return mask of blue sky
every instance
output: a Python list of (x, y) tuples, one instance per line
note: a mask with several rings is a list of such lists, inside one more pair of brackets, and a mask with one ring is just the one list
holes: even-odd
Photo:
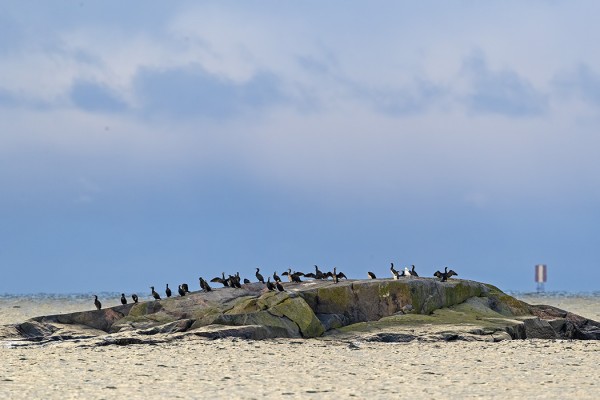
[(199, 276), (211, 277), (225, 271), (252, 277), (255, 266), (266, 272), (336, 266), (352, 277), (365, 277), (368, 270), (386, 277), (391, 260), (398, 266), (414, 264), (423, 276), (449, 265), (465, 278), (491, 282), (506, 290), (533, 290), (533, 265), (546, 262), (549, 272), (548, 290), (594, 291), (600, 289), (600, 164), (597, 160), (600, 147), (600, 55), (597, 49), (599, 3), (590, 1), (457, 1), (453, 2), (263, 1), (94, 2), (80, 1), (0, 1), (0, 293), (135, 291), (187, 282), (196, 288)]

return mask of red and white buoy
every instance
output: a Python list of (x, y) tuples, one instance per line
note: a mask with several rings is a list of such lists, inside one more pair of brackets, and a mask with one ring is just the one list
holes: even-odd
[(544, 289), (544, 285), (547, 280), (547, 266), (544, 264), (539, 264), (535, 266), (535, 281), (537, 284), (537, 292), (544, 292), (545, 288)]

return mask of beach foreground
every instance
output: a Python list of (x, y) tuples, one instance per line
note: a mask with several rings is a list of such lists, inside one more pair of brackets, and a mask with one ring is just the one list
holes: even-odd
[(75, 343), (61, 343), (24, 348), (1, 348), (3, 362), (0, 368), (0, 394), (10, 399), (121, 398), (259, 398), (267, 396), (277, 398), (479, 398), (556, 398), (595, 399), (600, 393), (597, 367), (600, 363), (600, 344), (596, 341), (513, 340), (496, 343), (474, 342), (424, 343), (416, 341), (405, 343), (385, 343), (337, 342), (315, 339), (302, 340), (284, 339), (253, 341), (234, 339), (187, 339), (179, 342), (145, 345), (91, 347)]
[[(212, 340), (188, 337), (181, 340), (153, 345), (95, 346), (87, 341), (73, 342), (56, 342), (20, 347), (5, 341), (0, 348), (0, 396), (13, 399), (124, 398), (259, 398), (268, 396), (278, 398), (480, 398), (561, 398), (594, 399), (600, 396), (600, 374), (597, 368), (600, 363), (600, 343), (596, 341), (532, 340), (517, 340), (497, 342), (424, 342), (416, 340), (406, 343), (382, 343), (320, 339), (276, 339), (260, 341), (233, 339)], [(556, 305), (589, 318), (597, 319), (600, 302), (597, 297), (542, 298), (544, 304)], [(20, 299), (2, 300), (4, 324), (22, 320), (23, 313), (35, 313), (35, 309), (12, 308)], [(77, 299), (59, 301), (55, 299), (49, 303), (39, 299), (41, 309), (46, 313), (54, 306), (71, 311), (90, 306)], [(521, 299), (535, 303), (530, 297)]]

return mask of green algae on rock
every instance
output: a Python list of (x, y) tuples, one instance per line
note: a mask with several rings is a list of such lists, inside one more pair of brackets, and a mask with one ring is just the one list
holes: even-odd
[[(120, 337), (119, 343), (142, 343), (145, 339), (139, 337), (164, 334), (172, 338), (187, 334), (208, 337), (236, 336), (257, 339), (284, 337), (313, 338), (325, 335), (329, 338), (368, 335), (369, 340), (404, 341), (415, 338), (422, 340), (497, 340), (535, 338), (600, 339), (600, 323), (564, 311), (546, 306), (533, 306), (511, 297), (492, 285), (467, 280), (451, 279), (445, 283), (433, 278), (408, 277), (399, 279), (345, 280), (336, 284), (330, 281), (320, 280), (284, 284), (285, 292), (270, 292), (260, 283), (244, 284), (241, 289), (219, 288), (207, 293), (193, 292), (185, 296), (125, 305), (106, 309), (39, 317), (3, 330), (5, 336), (12, 334), (31, 340), (83, 337), (111, 334)], [(127, 335), (137, 335), (135, 340), (125, 340)]]

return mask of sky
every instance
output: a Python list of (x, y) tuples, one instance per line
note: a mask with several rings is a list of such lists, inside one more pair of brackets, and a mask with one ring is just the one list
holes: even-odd
[(600, 291), (600, 54), (597, 50), (599, 3), (594, 1), (341, 1), (83, 1), (0, 1), (0, 293), (131, 292), (187, 282), (196, 290), (199, 277), (211, 278), (224, 271), (252, 278), (257, 266), (265, 276), (277, 271), (339, 268), (352, 278), (366, 278), (367, 270), (388, 278), (390, 261), (398, 267), (414, 264), (422, 277), (449, 266), (463, 278), (491, 283), (504, 290), (535, 291), (534, 265), (548, 264), (547, 290)]

